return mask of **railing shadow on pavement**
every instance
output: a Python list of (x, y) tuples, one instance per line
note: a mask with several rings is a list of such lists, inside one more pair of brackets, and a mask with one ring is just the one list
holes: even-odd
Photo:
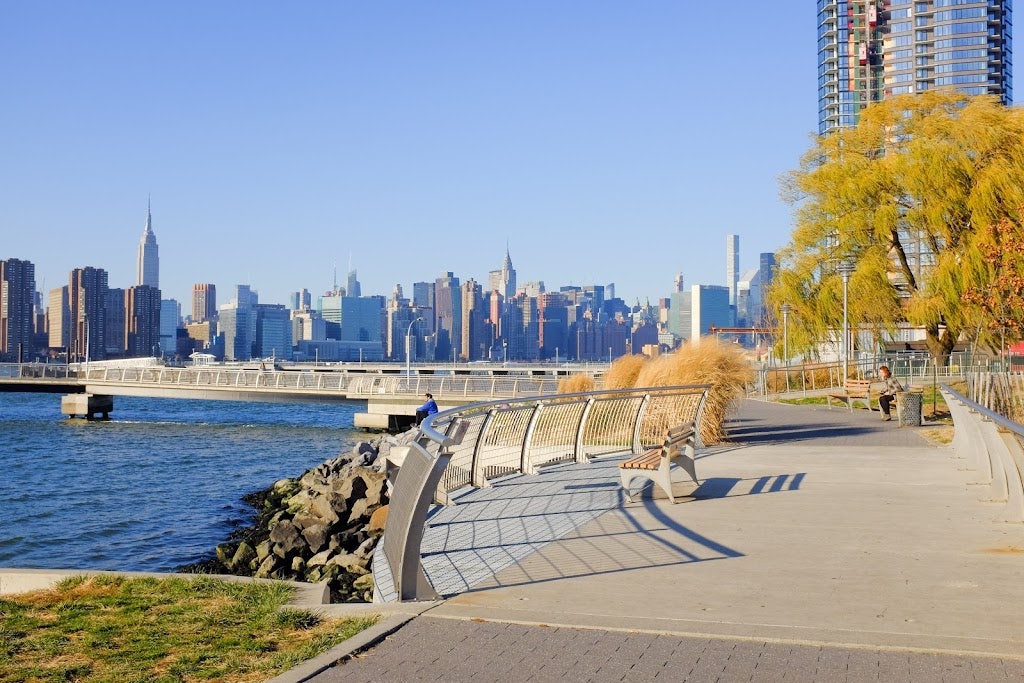
[[(650, 483), (642, 488), (642, 500), (637, 504), (627, 504), (623, 493), (614, 481), (572, 485), (583, 472), (579, 466), (566, 466), (563, 474), (548, 472), (563, 490), (600, 489), (600, 498), (607, 502), (567, 511), (563, 502), (553, 500), (549, 492), (538, 491), (538, 495), (472, 500), (460, 498), (458, 507), (441, 510), (452, 518), (432, 521), (423, 544), (433, 548), (422, 556), (425, 568), (439, 594), (446, 597), (498, 587), (542, 583), (572, 578), (743, 557), (744, 552), (721, 543), (674, 519), (663, 499), (653, 497)], [(691, 504), (713, 499), (795, 491), (800, 488), (806, 473), (795, 473), (745, 479), (717, 477), (707, 479), (689, 493), (680, 495), (680, 504)], [(534, 485), (532, 477), (521, 475), (507, 480), (505, 488)], [(481, 516), (479, 509), (502, 509), (503, 515)], [(574, 515), (574, 525), (567, 529), (566, 515)], [(596, 468), (609, 477), (611, 468)], [(522, 514), (527, 507), (536, 511)], [(508, 510), (506, 502), (517, 509)], [(620, 458), (611, 458), (612, 466)]]

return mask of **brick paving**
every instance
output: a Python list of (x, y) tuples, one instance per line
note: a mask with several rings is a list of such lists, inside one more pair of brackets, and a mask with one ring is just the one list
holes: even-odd
[(499, 682), (512, 681), (536, 682), (587, 681), (602, 683), (637, 681), (754, 682), (799, 681), (860, 683), (866, 681), (987, 682), (1024, 680), (1024, 661), (948, 654), (767, 642), (754, 640), (693, 637), (441, 619), (424, 614), (370, 650), (349, 658), (315, 678), (320, 683), (447, 681)]

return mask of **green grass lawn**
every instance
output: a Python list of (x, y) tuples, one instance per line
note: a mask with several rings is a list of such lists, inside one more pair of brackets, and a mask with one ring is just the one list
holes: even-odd
[[(922, 400), (922, 416), (925, 421), (951, 421), (951, 415), (942, 395), (937, 387), (933, 389), (932, 385), (927, 385), (920, 387), (923, 391)], [(827, 405), (827, 400), (825, 396), (812, 396), (807, 397), (780, 399), (779, 403), (798, 405)], [(855, 407), (863, 409), (864, 401), (860, 399), (855, 399)], [(846, 409), (845, 405), (833, 401), (833, 408), (839, 408)], [(873, 393), (872, 406), (877, 410), (877, 398)]]
[(0, 598), (0, 680), (4, 682), (156, 682), (215, 681), (227, 683), (265, 681), (321, 653), (373, 624), (375, 619), (326, 619), (314, 612), (286, 607), (294, 591), (288, 584), (265, 582), (229, 582), (208, 577), (184, 578), (131, 578), (103, 575), (89, 578), (77, 577), (63, 581), (53, 589)]

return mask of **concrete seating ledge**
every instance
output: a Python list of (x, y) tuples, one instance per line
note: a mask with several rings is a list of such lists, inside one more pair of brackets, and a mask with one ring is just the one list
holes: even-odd
[(981, 500), (1005, 504), (1002, 511), (995, 519), (1003, 522), (1024, 523), (1024, 483), (1021, 476), (1021, 470), (1024, 465), (1024, 456), (1016, 446), (1011, 446), (999, 431), (997, 425), (949, 392), (942, 391), (953, 418), (955, 431), (953, 446), (958, 456), (966, 461), (965, 469), (976, 474), (969, 483), (988, 486), (987, 494)]

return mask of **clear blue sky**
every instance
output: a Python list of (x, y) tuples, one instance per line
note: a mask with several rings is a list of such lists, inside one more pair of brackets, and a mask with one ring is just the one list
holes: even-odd
[(689, 284), (725, 282), (725, 235), (740, 234), (741, 271), (756, 266), (757, 254), (785, 245), (791, 230), (791, 209), (779, 199), (778, 176), (796, 166), (816, 127), (815, 9), (806, 2), (695, 3), (678, 0), (642, 2), (45, 2), (10, 2), (0, 8), (0, 257), (33, 260), (39, 289), (66, 284), (69, 270), (90, 264), (108, 270), (112, 288), (134, 285), (136, 251), (151, 193), (164, 296), (179, 299), (188, 314), (192, 282), (214, 282), (224, 303), (237, 283), (252, 284), (264, 302), (286, 303), (290, 291), (329, 289), (335, 264), (342, 283), (351, 258), (366, 295), (435, 278), (446, 271), (487, 284), (487, 271), (500, 267), (507, 242), (520, 282), (542, 279), (550, 290), (565, 284), (615, 284), (625, 300), (666, 296), (680, 270)]

